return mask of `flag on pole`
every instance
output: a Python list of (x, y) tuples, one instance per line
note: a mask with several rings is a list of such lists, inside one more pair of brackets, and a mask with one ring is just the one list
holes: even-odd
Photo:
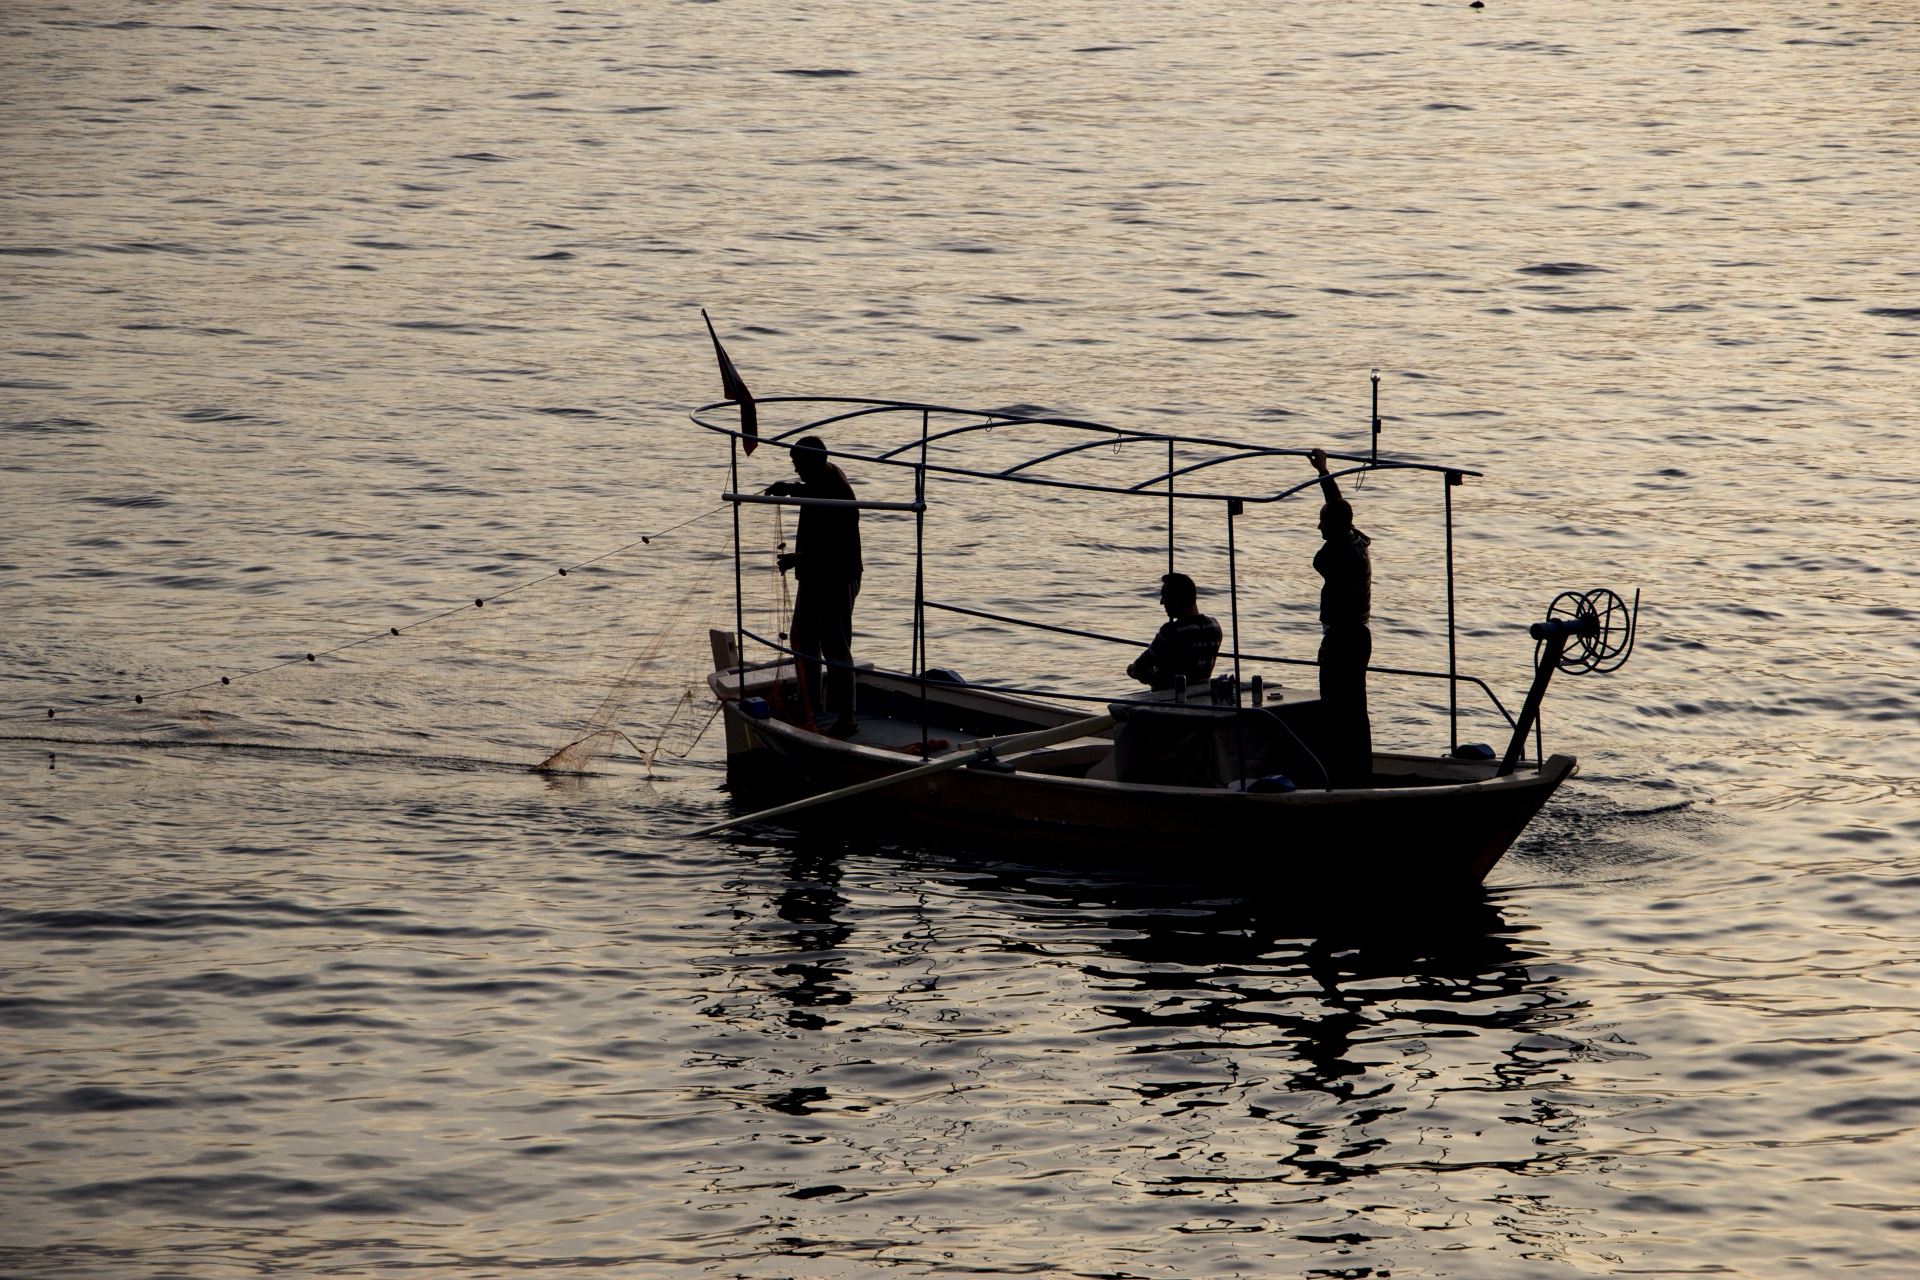
[(706, 312), (701, 310), (712, 340), (721, 376), (723, 398), (738, 404), (745, 451), (750, 455), (758, 445), (757, 409), (752, 396), (721, 343)]

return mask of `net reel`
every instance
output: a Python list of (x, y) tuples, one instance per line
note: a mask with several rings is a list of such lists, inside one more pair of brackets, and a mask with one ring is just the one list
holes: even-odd
[(1534, 679), (1496, 776), (1510, 775), (1517, 767), (1528, 734), (1538, 722), (1540, 708), (1554, 671), (1562, 670), (1575, 674), (1605, 674), (1619, 669), (1631, 654), (1637, 630), (1638, 590), (1630, 609), (1622, 597), (1609, 589), (1601, 588), (1583, 592), (1564, 591), (1554, 598), (1543, 621), (1532, 624), (1528, 631), (1536, 642)]
[(1536, 643), (1535, 663), (1538, 668), (1548, 637), (1540, 633), (1550, 628), (1561, 631), (1568, 642), (1557, 660), (1557, 669), (1574, 674), (1608, 674), (1621, 668), (1630, 656), (1636, 640), (1640, 592), (1636, 590), (1631, 608), (1619, 594), (1604, 587), (1585, 592), (1563, 591), (1548, 606), (1545, 625), (1532, 628)]

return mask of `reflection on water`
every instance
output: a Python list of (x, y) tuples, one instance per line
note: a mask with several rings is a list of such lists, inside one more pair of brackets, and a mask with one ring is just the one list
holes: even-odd
[(796, 856), (784, 870), (788, 883), (775, 902), (775, 915), (793, 929), (779, 930), (767, 925), (766, 945), (797, 957), (771, 969), (770, 994), (790, 1005), (784, 1020), (791, 1026), (817, 1031), (834, 1023), (821, 1010), (850, 1002), (851, 996), (840, 984), (849, 974), (832, 962), (833, 953), (849, 936), (852, 929), (835, 918), (835, 911), (846, 907), (846, 900), (835, 891), (839, 880), (838, 859), (831, 853), (818, 852)]
[[(262, 752), (208, 774), (153, 757), (70, 756), (14, 809), (51, 818), (0, 921), (0, 944), (26, 960), (0, 1014), (14, 1030), (1, 1121), (22, 1153), (11, 1195), (42, 1208), (36, 1235), (5, 1256), (15, 1272), (87, 1275), (193, 1267), (210, 1240), (226, 1268), (392, 1268), (459, 1275), (490, 1267), (856, 1276), (875, 1266), (1020, 1270), (1037, 1259), (1078, 1274), (1224, 1274), (1272, 1265), (1306, 1274), (1532, 1276), (1542, 1264), (1604, 1270), (1719, 1252), (1723, 1238), (1681, 1234), (1748, 1196), (1820, 1186), (1794, 1236), (1841, 1249), (1848, 1223), (1898, 1211), (1907, 1120), (1895, 950), (1914, 918), (1895, 909), (1908, 882), (1834, 864), (1804, 878), (1830, 905), (1783, 917), (1766, 874), (1702, 864), (1703, 849), (1743, 847), (1685, 817), (1660, 844), (1658, 814), (1588, 804), (1507, 868), (1507, 888), (1398, 901), (1380, 888), (1249, 898), (1231, 885), (806, 837), (677, 848), (632, 834), (714, 810), (716, 774), (704, 767), (640, 793), (606, 778), (555, 790), (538, 778), (284, 761)], [(203, 837), (237, 796), (250, 806), (250, 835), (209, 854)], [(1575, 862), (1608, 870), (1594, 889), (1556, 888)], [(312, 821), (351, 808), (357, 837)], [(1806, 954), (1833, 954), (1803, 996)]]
[[(936, 1179), (984, 1158), (972, 1128), (1001, 1129), (974, 1078), (983, 1059), (1023, 1062), (1020, 1072), (1063, 1085), (1060, 1095), (1024, 1096), (1009, 1113), (1059, 1136), (1074, 1133), (1132, 1195), (1218, 1218), (1174, 1229), (1198, 1234), (1271, 1229), (1243, 1215), (1321, 1200), (1300, 1190), (1484, 1171), (1526, 1178), (1571, 1171), (1593, 1161), (1580, 1142), (1580, 1109), (1550, 1095), (1583, 1063), (1638, 1056), (1613, 1037), (1563, 1034), (1587, 1013), (1522, 940), (1534, 927), (1510, 923), (1497, 900), (1478, 890), (1412, 900), (1362, 891), (1275, 901), (1238, 898), (1229, 887), (959, 859), (928, 862), (906, 850), (870, 850), (811, 835), (751, 854), (755, 872), (734, 885), (736, 945), (726, 972), (726, 996), (701, 1012), (729, 1026), (818, 1030), (861, 1049), (858, 1061), (796, 1060), (778, 1049), (732, 1070), (765, 1073), (763, 1086), (737, 1086), (727, 1094), (784, 1117), (891, 1115), (886, 1141), (855, 1137), (835, 1181), (784, 1191), (797, 1200), (860, 1198), (906, 1192), (886, 1153), (905, 1136), (939, 1154)], [(847, 857), (888, 879), (912, 881), (915, 905), (897, 931), (875, 933), (872, 909), (840, 891)], [(989, 1012), (1006, 994), (979, 985), (986, 974), (1073, 994), (1062, 1028), (1009, 1024)], [(890, 954), (899, 970), (879, 1020), (854, 956)], [(1307, 1226), (1296, 1242), (1351, 1247), (1375, 1236)], [(876, 1080), (914, 1072), (911, 1103)], [(1463, 1132), (1468, 1124), (1509, 1127), (1509, 1142)], [(1052, 981), (1037, 985), (1026, 962), (1045, 965)]]
[[(285, 658), (311, 715), (264, 742), (407, 750), (414, 762), (217, 746), (257, 697), (242, 680), (179, 712), (196, 752), (0, 742), (0, 1272), (68, 1276), (919, 1275), (1466, 1277), (1676, 1273), (1904, 1280), (1920, 1271), (1920, 867), (1913, 647), (1915, 281), (1909, 261), (1917, 31), (1900, 5), (1657, 4), (1105, 5), (321, 7), (98, 3), (11, 8), (0, 548), (2, 711), (195, 683)], [(1375, 884), (1333, 901), (944, 854), (828, 841), (686, 841), (724, 809), (712, 738), (680, 761), (701, 720), (622, 722), (635, 743), (665, 742), (654, 780), (540, 781), (519, 768), (570, 739), (677, 600), (698, 631), (731, 564), (704, 526), (629, 546), (716, 503), (721, 462), (683, 414), (716, 393), (702, 305), (759, 394), (849, 392), (1050, 409), (1269, 443), (1366, 447), (1366, 369), (1382, 366), (1383, 450), (1486, 472), (1455, 492), (1462, 667), (1516, 693), (1533, 647), (1520, 629), (1562, 587), (1645, 587), (1642, 644), (1618, 677), (1555, 682), (1545, 738), (1583, 765), (1478, 896), (1385, 906)], [(927, 532), (932, 598), (1114, 634), (1152, 634), (1159, 517), (1058, 493), (1017, 507), (942, 481)], [(1377, 661), (1428, 670), (1445, 662), (1438, 494), (1379, 480), (1356, 492), (1374, 545)], [(1241, 626), (1255, 652), (1312, 652), (1311, 511), (1280, 507), (1240, 524)], [(950, 618), (930, 638), (939, 665), (1106, 689), (1115, 654)], [(898, 666), (911, 523), (872, 513), (859, 656)], [(1432, 692), (1382, 684), (1377, 740), (1424, 751), (1443, 740)], [(1181, 513), (1179, 563), (1210, 589), (1225, 578), (1218, 518)], [(619, 547), (618, 559), (415, 632), (397, 626)], [(477, 747), (423, 760), (418, 728), (464, 724)], [(681, 686), (655, 672), (639, 707), (672, 707)], [(760, 555), (747, 625), (776, 598)], [(743, 485), (787, 471), (762, 449)], [(1498, 733), (1475, 700), (1466, 740)]]

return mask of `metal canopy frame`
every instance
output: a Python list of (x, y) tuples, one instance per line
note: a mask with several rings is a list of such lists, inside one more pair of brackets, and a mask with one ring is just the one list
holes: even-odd
[[(1272, 447), (1213, 437), (1149, 431), (1066, 417), (1031, 417), (918, 402), (849, 397), (785, 396), (755, 398), (754, 405), (796, 404), (851, 405), (859, 407), (832, 414), (770, 436), (750, 435), (702, 416), (738, 406), (731, 400), (703, 405), (690, 416), (697, 425), (735, 440), (790, 448), (789, 440), (840, 423), (887, 413), (921, 415), (923, 431), (910, 441), (875, 455), (828, 448), (827, 455), (866, 463), (910, 468), (928, 473), (1125, 496), (1165, 496), (1182, 500), (1271, 504), (1318, 485), (1319, 477), (1274, 492), (1242, 493), (1177, 489), (1177, 478), (1224, 464), (1262, 458), (1308, 457), (1310, 449)], [(1089, 450), (1135, 441), (1164, 443), (1171, 448), (1184, 445), (1233, 451), (1184, 466), (1174, 466), (1126, 487), (1022, 473), (1045, 462)], [(1006, 468), (994, 471), (925, 461), (926, 447), (963, 435), (997, 428), (1037, 426), (1098, 433), (1104, 438), (1051, 450)], [(1371, 471), (1416, 471), (1479, 477), (1483, 473), (1464, 467), (1328, 452), (1328, 457), (1355, 464), (1331, 475), (1335, 478)], [(976, 420), (933, 433), (928, 419), (936, 413)], [(900, 456), (920, 450), (920, 461)]]
[[(690, 415), (696, 425), (729, 438), (729, 491), (721, 496), (733, 505), (737, 671), (745, 672), (744, 643), (748, 638), (782, 652), (792, 652), (745, 630), (739, 516), (741, 504), (814, 505), (911, 512), (916, 520), (912, 663), (921, 687), (921, 750), (927, 751), (926, 610), (932, 608), (964, 613), (976, 613), (924, 599), (924, 541), (929, 479), (934, 475), (1125, 497), (1164, 499), (1167, 505), (1168, 573), (1175, 564), (1174, 509), (1177, 501), (1222, 503), (1227, 521), (1228, 569), (1237, 701), (1240, 656), (1234, 523), (1248, 505), (1272, 505), (1319, 486), (1322, 476), (1272, 491), (1240, 493), (1179, 487), (1182, 480), (1220, 466), (1265, 459), (1309, 456), (1312, 450), (1266, 446), (1217, 437), (1142, 430), (1068, 417), (1022, 415), (912, 401), (838, 396), (753, 397), (752, 406), (791, 405), (844, 406), (796, 427), (765, 436), (710, 419), (717, 411), (741, 408), (739, 401), (723, 400), (701, 406)], [(791, 450), (793, 439), (840, 424), (890, 414), (917, 416), (918, 432), (904, 443), (874, 454), (827, 447), (827, 457), (910, 470), (913, 474), (913, 502), (825, 500), (741, 493), (739, 483), (740, 448), (764, 444)], [(1458, 748), (1458, 684), (1463, 679), (1480, 687), (1509, 722), (1513, 719), (1483, 680), (1458, 674), (1454, 608), (1455, 592), (1452, 489), (1466, 477), (1484, 474), (1462, 466), (1384, 459), (1379, 456), (1378, 371), (1373, 372), (1372, 450), (1365, 455), (1328, 452), (1327, 457), (1352, 465), (1328, 474), (1333, 479), (1375, 472), (1422, 472), (1442, 478), (1446, 553), (1448, 670), (1444, 673), (1369, 666), (1370, 672), (1444, 679), (1449, 683), (1450, 745)], [(929, 461), (928, 450), (934, 444), (1001, 427), (1036, 427), (1097, 434), (1099, 439), (1077, 441), (996, 470)], [(1166, 468), (1129, 485), (1106, 484), (1034, 472), (1043, 465), (1103, 447), (1134, 442), (1166, 446)], [(1176, 453), (1181, 447), (1211, 451), (1207, 457), (1182, 464)], [(1001, 621), (1053, 631), (1069, 631), (1040, 622), (990, 615)], [(961, 424), (933, 431), (935, 416), (966, 418)], [(1315, 660), (1264, 659), (1317, 666)]]

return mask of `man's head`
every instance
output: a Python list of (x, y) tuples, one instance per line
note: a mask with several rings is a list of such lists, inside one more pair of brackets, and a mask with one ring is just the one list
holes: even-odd
[(1325, 503), (1320, 510), (1319, 519), (1319, 528), (1325, 538), (1332, 538), (1353, 529), (1353, 509), (1345, 499), (1334, 499)]
[(1189, 576), (1179, 573), (1170, 573), (1163, 576), (1161, 582), (1160, 600), (1169, 617), (1178, 617), (1197, 609), (1197, 587)]
[(812, 480), (825, 474), (830, 465), (823, 440), (817, 436), (807, 436), (798, 440), (790, 451), (792, 465), (803, 480)]

